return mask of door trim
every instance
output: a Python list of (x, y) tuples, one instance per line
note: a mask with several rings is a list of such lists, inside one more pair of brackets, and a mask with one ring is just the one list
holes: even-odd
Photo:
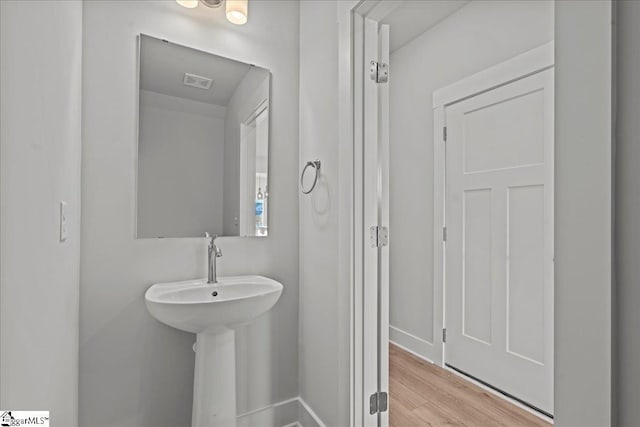
[[(445, 203), (446, 191), (446, 145), (444, 129), (446, 122), (445, 107), (455, 103), (494, 89), (553, 67), (554, 63), (554, 42), (549, 42), (449, 85), (434, 91), (433, 95), (434, 117), (434, 156), (433, 160), (434, 182), (434, 189), (433, 236), (443, 236), (443, 228), (446, 227)], [(434, 286), (434, 325), (433, 358), (435, 363), (444, 368), (446, 358), (446, 349), (441, 331), (446, 327), (446, 278), (445, 274), (446, 252), (446, 242), (442, 239), (434, 239), (434, 270), (433, 274)]]
[(454, 83), (433, 91), (433, 109), (445, 106), (496, 88), (544, 70), (554, 66), (554, 42), (552, 41), (518, 55), (458, 81)]

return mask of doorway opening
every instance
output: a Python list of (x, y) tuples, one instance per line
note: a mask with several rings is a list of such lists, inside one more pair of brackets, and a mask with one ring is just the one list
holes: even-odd
[[(550, 1), (497, 2), (480, 1), (378, 2), (361, 3), (362, 49), (367, 66), (362, 83), (364, 222), (379, 224), (368, 243), (375, 251), (364, 250), (364, 320), (377, 319), (377, 336), (363, 334), (364, 348), (377, 348), (377, 357), (363, 360), (379, 373), (375, 382), (364, 377), (364, 406), (378, 415), (374, 425), (417, 425), (431, 422), (547, 425), (553, 422), (554, 362), (553, 314), (554, 170), (554, 3)], [(388, 245), (378, 237), (389, 230)], [(368, 281), (377, 283), (376, 289), (367, 290)]]
[(435, 249), (435, 262), (443, 264), (443, 274), (435, 276), (435, 285), (443, 287), (443, 361), (446, 366), (550, 418), (553, 412), (553, 245), (554, 238), (553, 144), (553, 47), (547, 44), (524, 53), (438, 91), (434, 93), (434, 125), (443, 129), (444, 158), (436, 159), (434, 171), (444, 180), (444, 187), (435, 190), (435, 211), (444, 211), (444, 232), (442, 245)]
[(266, 236), (268, 232), (267, 226), (268, 222), (268, 158), (269, 114), (267, 101), (262, 101), (241, 124), (240, 131), (240, 189), (240, 215), (238, 219), (241, 236)]

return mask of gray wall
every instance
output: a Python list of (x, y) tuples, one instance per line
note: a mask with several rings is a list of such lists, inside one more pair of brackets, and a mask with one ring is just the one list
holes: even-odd
[(612, 224), (612, 127), (611, 123), (612, 39), (611, 1), (575, 0), (557, 2), (555, 9), (555, 47), (556, 51), (555, 82), (555, 165), (555, 345), (555, 426), (605, 426), (611, 423), (611, 362)]
[(80, 425), (84, 426), (153, 427), (190, 425), (195, 336), (160, 324), (147, 313), (143, 298), (145, 290), (155, 282), (204, 277), (206, 268), (206, 245), (204, 239), (152, 239), (134, 240), (134, 206), (137, 103), (136, 36), (141, 32), (199, 49), (266, 67), (272, 71), (271, 114), (271, 220), (269, 238), (221, 238), (218, 242), (225, 254), (218, 263), (221, 275), (247, 273), (263, 274), (284, 283), (284, 294), (271, 312), (237, 333), (238, 412), (242, 413), (298, 395), (298, 192), (297, 184), (298, 134), (298, 3), (288, 1), (250, 2), (249, 21), (246, 26), (234, 26), (224, 19), (224, 8), (210, 9), (204, 7), (188, 10), (171, 1), (91, 1), (85, 3), (84, 15), (83, 80), (83, 164), (82, 177), (83, 211), (81, 279), (80, 378)]
[(327, 426), (343, 426), (349, 424), (340, 408), (341, 388), (340, 368), (341, 346), (340, 330), (349, 326), (340, 323), (339, 305), (342, 286), (349, 287), (348, 283), (339, 281), (339, 259), (338, 146), (338, 48), (337, 9), (335, 1), (300, 1), (300, 168), (309, 160), (318, 159), (322, 161), (321, 175), (315, 191), (308, 195), (300, 195), (300, 333), (300, 394)]
[[(440, 349), (430, 345), (437, 336), (434, 331), (433, 234), (433, 118), (432, 96), (433, 91), (553, 40), (553, 1), (479, 1), (468, 4), (407, 44), (393, 52), (390, 59), (390, 227), (393, 237), (390, 241), (390, 310), (391, 338), (427, 358), (437, 360)], [(410, 336), (418, 337), (422, 343)]]
[(616, 410), (619, 426), (637, 426), (640, 419), (640, 406), (637, 399), (640, 394), (640, 262), (640, 141), (640, 57), (640, 1), (619, 1), (617, 15), (617, 89), (616, 191), (615, 212), (616, 230), (616, 269), (617, 307), (616, 318), (617, 340), (617, 356), (614, 360), (614, 366), (617, 366)]
[[(78, 417), (78, 313), (80, 257), (81, 86), (82, 42), (82, 2), (18, 1), (1, 1), (0, 6), (0, 113), (1, 181), (0, 352), (0, 408), (21, 410), (49, 410), (52, 419), (66, 426), (76, 426)], [(68, 241), (59, 242), (59, 204), (62, 199), (68, 203)]]

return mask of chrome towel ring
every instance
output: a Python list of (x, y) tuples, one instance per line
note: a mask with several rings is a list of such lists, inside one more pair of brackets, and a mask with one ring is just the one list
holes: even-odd
[[(321, 166), (321, 160), (315, 160), (313, 161), (308, 161), (302, 171), (300, 179), (300, 184), (301, 190), (303, 194), (308, 194), (312, 192), (316, 185), (318, 180), (319, 173)], [(306, 172), (309, 167), (313, 167), (315, 171), (315, 175), (313, 183), (309, 189), (305, 191), (304, 184), (304, 177)]]

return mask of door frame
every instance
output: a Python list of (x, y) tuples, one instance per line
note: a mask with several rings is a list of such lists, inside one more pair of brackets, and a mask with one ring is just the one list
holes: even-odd
[(443, 340), (444, 330), (446, 326), (446, 278), (444, 273), (446, 264), (446, 242), (443, 231), (446, 225), (446, 148), (444, 130), (446, 123), (445, 110), (447, 106), (497, 88), (554, 67), (554, 42), (549, 42), (446, 86), (434, 91), (432, 98), (434, 121), (433, 147), (434, 153), (433, 161), (434, 187), (433, 236), (443, 236), (443, 239), (434, 239), (433, 256), (434, 310), (434, 363), (445, 368), (446, 354), (446, 345)]
[[(433, 362), (456, 375), (462, 375), (457, 371), (446, 366), (446, 344), (444, 340), (444, 332), (447, 326), (446, 317), (446, 254), (447, 244), (444, 234), (446, 224), (446, 144), (444, 130), (446, 123), (446, 107), (550, 69), (554, 68), (554, 42), (548, 42), (451, 84), (433, 91), (432, 102), (434, 118), (433, 156), (434, 189), (433, 236), (442, 236), (442, 239), (434, 239), (433, 278), (434, 282), (434, 343)], [(467, 380), (527, 411), (549, 422), (553, 422), (551, 418), (510, 396), (500, 392), (467, 376), (462, 376)], [(553, 153), (550, 160), (553, 162)]]
[[(377, 373), (364, 371), (366, 366), (371, 370), (375, 364), (364, 358), (371, 357), (365, 350), (365, 335), (371, 340), (377, 333), (377, 328), (369, 321), (365, 322), (365, 300), (364, 283), (365, 249), (369, 236), (365, 233), (364, 192), (364, 71), (368, 66), (364, 60), (364, 16), (381, 4), (391, 10), (402, 2), (382, 0), (337, 0), (337, 10), (339, 54), (338, 94), (339, 132), (340, 143), (338, 149), (340, 184), (338, 192), (339, 204), (339, 235), (338, 250), (340, 257), (339, 280), (346, 285), (343, 289), (348, 293), (348, 299), (340, 299), (338, 304), (342, 324), (350, 328), (341, 328), (341, 341), (348, 340), (348, 353), (342, 352), (342, 357), (348, 356), (348, 360), (342, 360), (339, 368), (341, 376), (348, 384), (341, 384), (340, 391), (348, 390), (348, 396), (341, 396), (339, 410), (342, 416), (348, 418), (351, 426), (364, 426), (366, 422), (371, 422), (367, 400), (371, 379)], [(379, 17), (369, 16), (373, 21), (378, 21)], [(369, 378), (368, 384), (364, 383)]]
[[(612, 396), (612, 269), (613, 133), (614, 57), (614, 36), (615, 2), (610, 0), (555, 1), (555, 149), (555, 274), (554, 359), (555, 371), (564, 373), (554, 377), (555, 425), (611, 425), (614, 419)], [(339, 57), (338, 83), (339, 117), (339, 212), (340, 234), (338, 251), (344, 261), (339, 266), (339, 281), (344, 284), (345, 298), (338, 301), (341, 324), (350, 326), (341, 329), (341, 340), (347, 340), (341, 351), (340, 373), (345, 382), (339, 410), (344, 411), (352, 426), (362, 426), (365, 413), (363, 406), (363, 358), (362, 337), (366, 328), (372, 328), (363, 322), (362, 275), (363, 212), (361, 207), (363, 176), (361, 83), (365, 61), (362, 49), (362, 5), (392, 7), (402, 2), (391, 0), (346, 0), (337, 2)]]

